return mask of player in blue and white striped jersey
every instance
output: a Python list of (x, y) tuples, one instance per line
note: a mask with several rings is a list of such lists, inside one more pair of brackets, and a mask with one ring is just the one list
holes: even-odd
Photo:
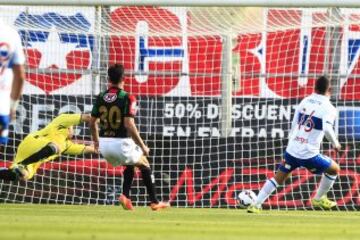
[(6, 144), (8, 140), (8, 130), (10, 121), (15, 118), (16, 109), (21, 95), (25, 77), (25, 72), (24, 68), (25, 58), (20, 37), (16, 30), (7, 25), (0, 18), (0, 144)]
[(299, 167), (304, 167), (314, 174), (323, 174), (319, 187), (315, 196), (311, 202), (314, 207), (319, 207), (323, 209), (330, 209), (336, 206), (336, 202), (329, 200), (326, 195), (329, 190), (333, 185), (340, 170), (339, 166), (336, 162), (320, 153), (320, 146), (323, 140), (324, 136), (331, 142), (335, 150), (338, 151), (342, 148), (334, 131), (334, 126), (337, 113), (336, 108), (331, 104), (330, 99), (331, 92), (330, 81), (323, 76), (317, 79), (315, 86), (315, 93), (303, 99), (297, 108), (292, 123), (288, 145), (284, 154), (284, 160), (274, 178), (268, 179), (258, 194), (256, 202), (248, 208), (248, 212), (253, 213), (260, 212), (261, 206), (271, 193), (289, 177), (292, 171)]

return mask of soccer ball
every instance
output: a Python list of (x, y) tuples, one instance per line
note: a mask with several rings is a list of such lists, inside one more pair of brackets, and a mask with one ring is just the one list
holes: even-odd
[(257, 196), (253, 191), (249, 190), (244, 190), (237, 195), (237, 199), (236, 199), (238, 204), (241, 208), (245, 208), (249, 206), (254, 203), (256, 202)]

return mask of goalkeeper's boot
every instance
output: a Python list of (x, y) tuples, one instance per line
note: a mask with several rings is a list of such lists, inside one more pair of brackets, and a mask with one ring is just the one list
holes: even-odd
[(119, 201), (122, 206), (125, 210), (134, 210), (134, 208), (132, 204), (131, 200), (124, 195), (123, 194), (119, 197)]
[(251, 205), (247, 208), (247, 212), (250, 213), (254, 213), (256, 214), (261, 213), (262, 210), (261, 207), (259, 207), (255, 205)]
[(155, 211), (170, 207), (170, 206), (169, 202), (159, 202), (157, 203), (151, 203), (151, 205), (150, 206), (153, 211)]
[(332, 208), (337, 206), (336, 202), (329, 200), (325, 195), (318, 200), (316, 199), (312, 199), (311, 202), (313, 207), (322, 208), (320, 209), (329, 210)]

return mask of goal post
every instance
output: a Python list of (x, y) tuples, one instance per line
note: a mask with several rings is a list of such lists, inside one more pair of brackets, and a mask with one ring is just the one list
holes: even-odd
[[(52, 1), (0, 0), (0, 15), (3, 21), (14, 27), (20, 34), (26, 55), (27, 79), (16, 122), (11, 127), (10, 142), (0, 153), (0, 167), (9, 166), (19, 143), (28, 133), (42, 127), (61, 112), (90, 112), (95, 96), (106, 87), (108, 65), (121, 62), (126, 68), (125, 90), (136, 96), (140, 105), (136, 121), (142, 136), (151, 149), (151, 164), (154, 171), (159, 196), (177, 207), (217, 207), (236, 208), (235, 195), (246, 188), (257, 193), (265, 180), (273, 175), (282, 158), (294, 109), (301, 99), (312, 93), (315, 80), (318, 76), (325, 74), (331, 77), (333, 90), (332, 101), (340, 113), (335, 127), (345, 151), (338, 155), (331, 151), (329, 143), (324, 143), (322, 151), (339, 162), (342, 171), (328, 197), (336, 199), (340, 210), (359, 210), (360, 136), (360, 63), (360, 1), (289, 1), (237, 1), (233, 0), (215, 1), (160, 1), (64, 0), (60, 3)], [(63, 204), (118, 204), (117, 198), (121, 193), (123, 167), (112, 167), (101, 156), (86, 155), (77, 157), (63, 156), (58, 160), (44, 164), (31, 181), (15, 183), (0, 181), (0, 202), (58, 203)], [(289, 182), (266, 202), (265, 208), (278, 209), (311, 209), (310, 200), (315, 191), (319, 178), (303, 169), (295, 170)], [(147, 196), (138, 171), (131, 194), (135, 204), (142, 206), (146, 204)], [(76, 128), (76, 142), (92, 142), (88, 126), (82, 125)]]
[[(302, 0), (291, 2), (284, 0), (224, 0), (220, 2), (215, 0), (200, 0), (196, 1), (186, 0), (136, 0), (132, 1), (124, 0), (64, 0), (59, 3), (49, 0), (38, 0), (34, 1), (30, 0), (14, 0), (10, 3), (13, 5), (45, 5), (52, 6), (50, 5), (60, 6), (95, 6), (99, 5), (106, 6), (173, 6), (203, 6), (207, 7), (216, 6), (259, 7), (285, 7), (289, 8), (294, 7), (359, 7), (359, 2), (355, 0), (344, 0), (340, 1), (330, 0), (319, 0), (315, 3), (310, 0)], [(0, 0), (0, 4), (4, 4), (9, 5), (9, 2), (5, 0)]]

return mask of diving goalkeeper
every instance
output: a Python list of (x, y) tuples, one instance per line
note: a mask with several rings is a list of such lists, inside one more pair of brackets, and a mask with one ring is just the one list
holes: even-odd
[(28, 180), (32, 178), (41, 164), (55, 159), (63, 154), (74, 155), (80, 155), (84, 153), (95, 153), (94, 147), (81, 144), (77, 144), (71, 141), (74, 134), (73, 126), (81, 123), (82, 122), (89, 122), (91, 118), (89, 114), (62, 114), (57, 117), (44, 128), (35, 132), (28, 134), (19, 146), (14, 161), (9, 168), (0, 168), (0, 179), (11, 181), (24, 180)]

